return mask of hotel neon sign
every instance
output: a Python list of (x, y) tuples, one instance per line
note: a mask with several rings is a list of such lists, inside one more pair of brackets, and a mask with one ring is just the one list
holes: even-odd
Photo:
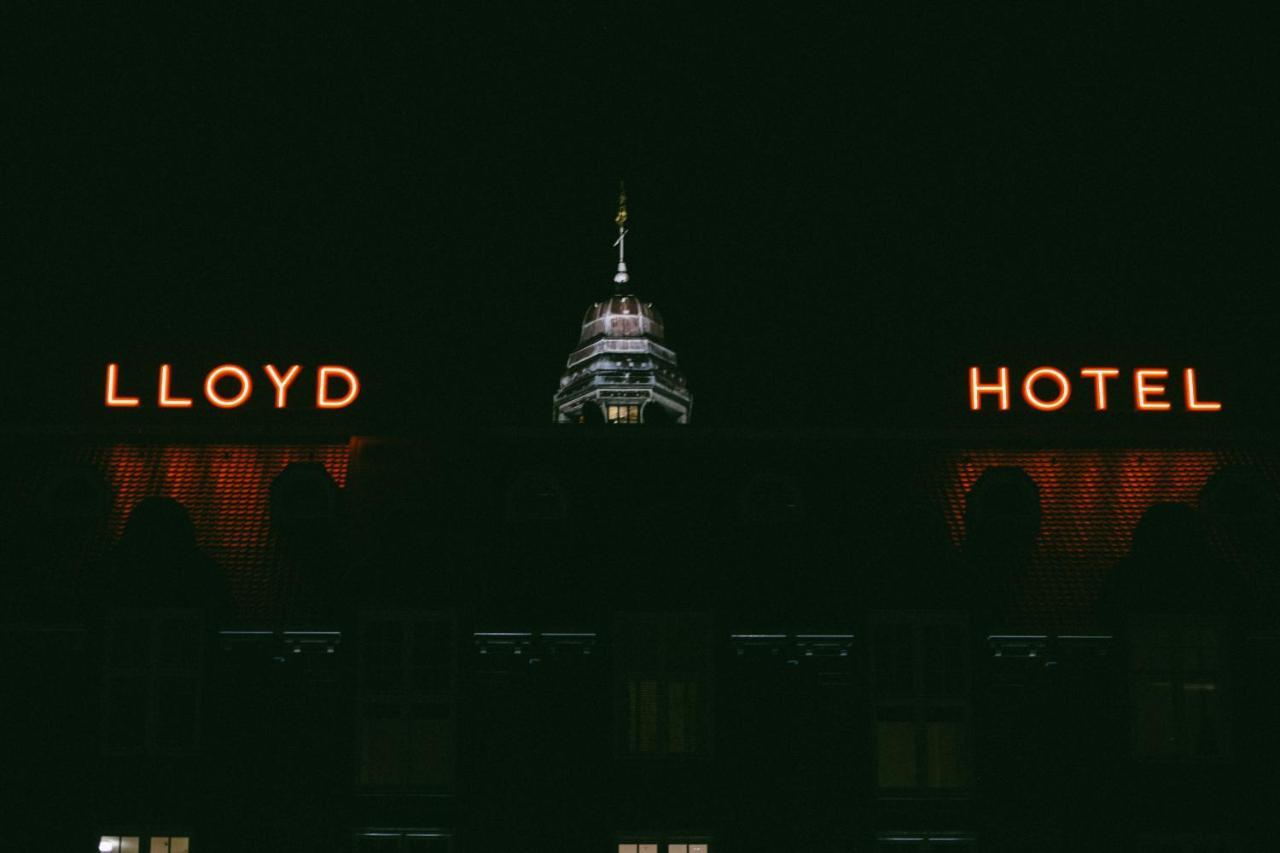
[[(227, 363), (217, 366), (206, 374), (203, 384), (203, 394), (208, 403), (216, 408), (231, 409), (244, 405), (253, 394), (253, 380), (248, 370), (239, 365)], [(323, 365), (316, 368), (314, 405), (315, 409), (341, 409), (350, 406), (356, 399), (360, 390), (359, 379), (353, 370), (339, 365)], [(274, 393), (274, 407), (281, 410), (287, 407), (290, 391), (302, 370), (302, 365), (292, 364), (283, 373), (273, 364), (265, 364), (263, 370)], [(173, 390), (173, 368), (169, 363), (159, 367), (155, 398), (157, 407), (167, 409), (193, 408), (193, 396), (180, 396)], [(106, 365), (105, 404), (107, 408), (137, 408), (143, 405), (140, 397), (127, 394), (121, 390), (120, 366), (116, 363)]]
[[(1039, 411), (1054, 411), (1064, 408), (1073, 395), (1072, 383), (1066, 373), (1054, 367), (1042, 366), (1029, 371), (1020, 384), (1021, 396), (1028, 406)], [(1168, 390), (1169, 370), (1165, 368), (1134, 368), (1131, 379), (1134, 410), (1142, 412), (1170, 411), (1174, 403), (1164, 398)], [(997, 408), (1002, 411), (1010, 410), (1011, 388), (1009, 367), (998, 366), (994, 380), (984, 377), (979, 366), (970, 366), (968, 374), (969, 406), (972, 411), (981, 411), (986, 397), (992, 397)], [(1108, 411), (1110, 400), (1110, 383), (1121, 376), (1121, 369), (1114, 367), (1083, 367), (1079, 372), (1082, 379), (1092, 388), (1094, 411)], [(1183, 407), (1188, 412), (1222, 411), (1222, 403), (1199, 399), (1195, 368), (1185, 368), (1182, 373)]]

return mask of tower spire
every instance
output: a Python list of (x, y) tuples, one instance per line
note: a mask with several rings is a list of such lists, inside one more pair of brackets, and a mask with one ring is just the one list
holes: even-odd
[(630, 280), (625, 260), (625, 237), (627, 233), (626, 224), (628, 216), (627, 212), (625, 186), (621, 181), (618, 205), (618, 211), (615, 217), (615, 223), (618, 228), (618, 237), (614, 244), (618, 249), (618, 262), (617, 271), (613, 279), (619, 290)]

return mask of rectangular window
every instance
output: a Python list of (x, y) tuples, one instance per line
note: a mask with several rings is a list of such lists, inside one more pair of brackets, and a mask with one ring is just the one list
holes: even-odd
[(1131, 623), (1129, 634), (1130, 687), (1133, 712), (1133, 743), (1136, 756), (1145, 758), (1210, 759), (1225, 757), (1227, 746), (1220, 673), (1219, 633), (1211, 626), (1170, 619), (1145, 618)]
[(705, 841), (670, 841), (649, 840), (645, 841), (629, 841), (617, 843), (617, 853), (711, 853), (710, 844)]
[(885, 791), (920, 792), (964, 789), (970, 782), (970, 713), (968, 628), (963, 615), (920, 612), (874, 614), (870, 621), (870, 658), (874, 707), (874, 731), (877, 785)]
[(198, 746), (203, 644), (203, 618), (199, 610), (174, 610), (119, 611), (110, 615), (105, 621), (104, 694), (104, 751), (111, 755), (182, 755), (194, 753)]
[(445, 789), (452, 784), (454, 774), (456, 713), (454, 630), (452, 618), (444, 613), (365, 614), (360, 623), (359, 740), (359, 784), (370, 789), (421, 791)]
[(629, 405), (608, 405), (606, 408), (606, 418), (609, 423), (620, 424), (634, 424), (639, 423), (639, 418), (640, 406), (637, 404)]
[(710, 751), (710, 721), (711, 657), (709, 625), (705, 617), (691, 614), (627, 614), (618, 617), (615, 634), (615, 655), (618, 677), (619, 752), (624, 755), (647, 756), (707, 755)]
[(99, 853), (190, 853), (191, 848), (189, 836), (133, 836), (105, 835), (100, 837), (98, 848)]

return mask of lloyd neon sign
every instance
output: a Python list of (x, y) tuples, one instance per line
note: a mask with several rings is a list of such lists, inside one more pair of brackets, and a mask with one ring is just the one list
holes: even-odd
[[(222, 364), (207, 373), (203, 383), (203, 396), (215, 408), (230, 409), (244, 405), (253, 394), (253, 380), (248, 370), (236, 364)], [(357, 398), (360, 388), (358, 376), (346, 366), (324, 365), (316, 368), (314, 406), (318, 409), (340, 409), (350, 406)], [(287, 407), (290, 390), (303, 370), (302, 365), (292, 364), (283, 373), (271, 363), (262, 368), (274, 393), (274, 407), (281, 410)], [(169, 409), (191, 408), (195, 404), (192, 396), (179, 396), (173, 387), (173, 370), (171, 364), (161, 364), (158, 371), (156, 406)], [(121, 390), (120, 369), (118, 363), (108, 363), (106, 370), (105, 405), (110, 408), (136, 408), (143, 405), (139, 396), (130, 396)]]
[[(1020, 385), (1022, 399), (1032, 408), (1039, 411), (1054, 411), (1065, 407), (1073, 394), (1072, 384), (1066, 373), (1053, 367), (1038, 367), (1027, 373)], [(1135, 368), (1131, 376), (1134, 411), (1148, 412), (1172, 410), (1174, 404), (1164, 396), (1168, 393), (1169, 370), (1164, 368)], [(971, 410), (980, 412), (987, 396), (992, 398), (1000, 411), (1010, 410), (1011, 387), (1008, 367), (998, 367), (994, 381), (984, 378), (978, 366), (969, 367), (969, 401)], [(1094, 409), (1099, 412), (1108, 410), (1110, 383), (1121, 376), (1121, 369), (1113, 367), (1086, 367), (1079, 370), (1081, 378), (1092, 388)], [(1182, 374), (1182, 401), (1184, 409), (1191, 412), (1222, 411), (1222, 403), (1199, 399), (1195, 368), (1186, 368)]]

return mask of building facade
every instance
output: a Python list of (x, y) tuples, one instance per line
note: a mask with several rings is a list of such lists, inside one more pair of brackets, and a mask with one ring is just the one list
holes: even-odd
[(688, 424), (692, 400), (657, 311), (630, 292), (620, 209), (618, 293), (591, 308), (554, 400), (556, 427), (397, 435), (196, 433), (179, 429), (12, 432), (0, 546), (4, 756), (0, 769), (7, 838), (13, 849), (164, 853), (218, 851), (735, 853), (753, 851), (1268, 851), (1277, 835), (1280, 747), (1272, 720), (1280, 700), (1280, 455), (1273, 440), (1204, 434), (1087, 441), (1066, 433), (871, 430), (617, 429), (619, 425)]
[(1274, 832), (1277, 746), (1272, 728), (1280, 650), (1275, 454), (1255, 447), (1020, 447), (994, 436), (985, 446), (857, 433), (617, 430), (607, 426), (498, 431), (457, 439), (360, 437), (287, 443), (185, 442), (166, 436), (26, 441), (26, 463), (10, 467), (5, 545), (6, 800), (24, 849), (263, 850), (664, 850), (1261, 850)]

